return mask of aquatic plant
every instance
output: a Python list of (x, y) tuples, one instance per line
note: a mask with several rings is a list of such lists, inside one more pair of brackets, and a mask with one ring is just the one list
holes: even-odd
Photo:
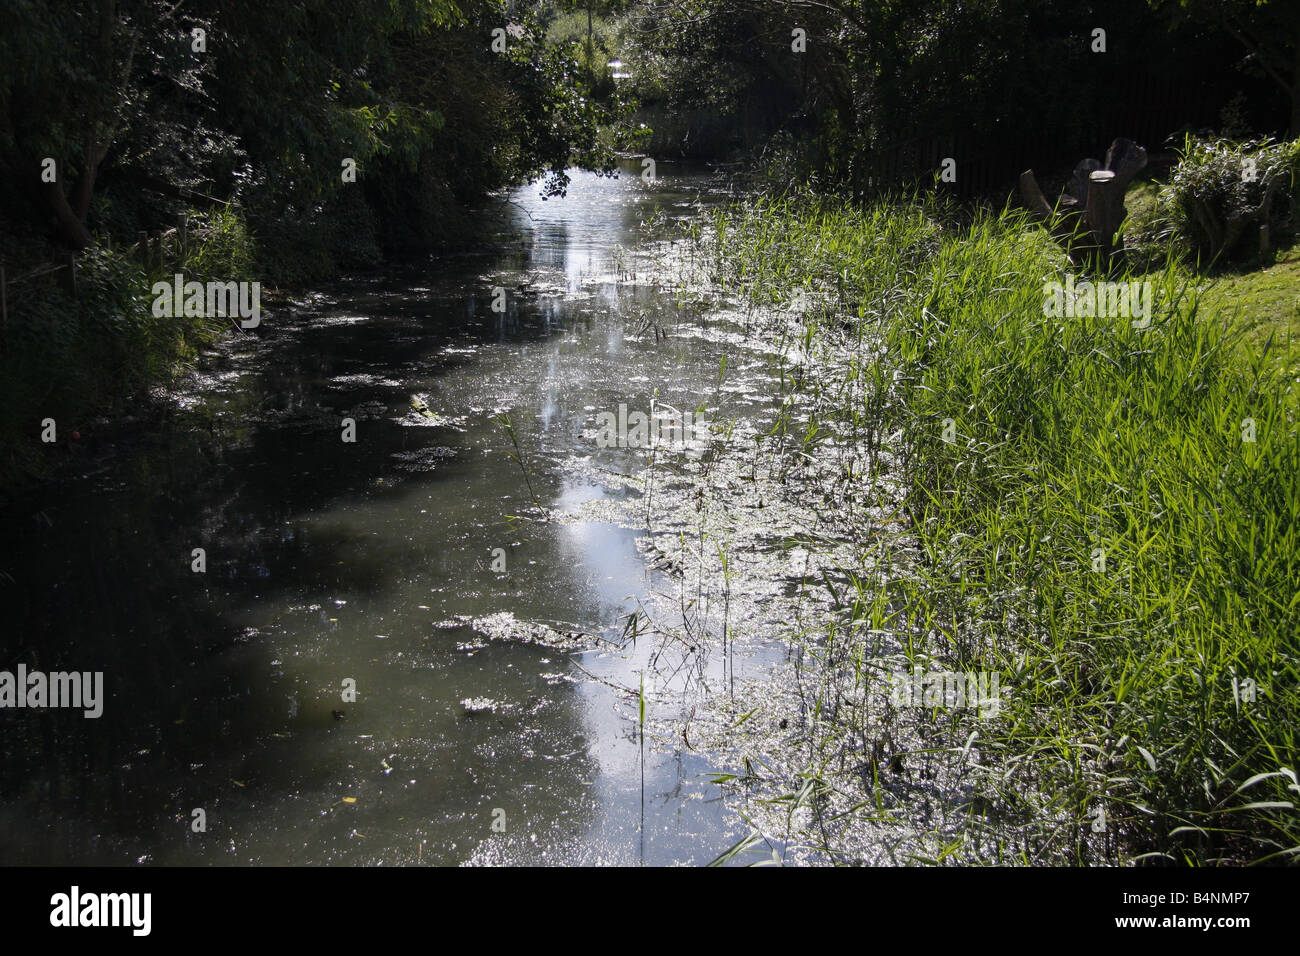
[(514, 424), (507, 413), (501, 412), (493, 417), (492, 421), (505, 431), (511, 442), (513, 450), (506, 453), (519, 465), (531, 498), (536, 507), (541, 508), (540, 501), (532, 485), (529, 472)]
[[(855, 568), (845, 618), (823, 622), (815, 652), (830, 662), (852, 661), (861, 699), (881, 692), (870, 634), (898, 634), (909, 660), (1000, 673), (1005, 692), (997, 718), (935, 710), (929, 748), (885, 759), (932, 768), (944, 760), (982, 763), (980, 793), (962, 836), (926, 859), (936, 862), (978, 852), (1008, 861), (1170, 860), (1191, 863), (1293, 859), (1300, 853), (1297, 613), (1300, 606), (1300, 455), (1294, 384), (1276, 373), (1271, 341), (1252, 351), (1222, 315), (1207, 311), (1188, 275), (1173, 261), (1140, 278), (1154, 289), (1151, 320), (1090, 316), (1058, 319), (1044, 308), (1043, 286), (1070, 268), (1044, 234), (1010, 209), (958, 217), (929, 199), (856, 207), (835, 200), (790, 196), (720, 209), (695, 236), (716, 281), (768, 310), (805, 294), (811, 304), (796, 322), (755, 327), (797, 355), (784, 378), (787, 394), (801, 396), (807, 421), (783, 413), (766, 446), (771, 455), (797, 455), (830, 436), (866, 436), (874, 451), (892, 455), (907, 481), (900, 531), (916, 560), (907, 571)], [(823, 715), (831, 728), (813, 740), (816, 752), (867, 755), (878, 797), (886, 767), (870, 754), (882, 729), (864, 714)], [(855, 810), (879, 819), (888, 802)]]

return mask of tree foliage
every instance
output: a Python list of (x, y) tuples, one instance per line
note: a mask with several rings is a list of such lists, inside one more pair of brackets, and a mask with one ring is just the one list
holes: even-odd
[(1290, 135), (1300, 137), (1300, 5), (1290, 0), (1150, 0), (1153, 6), (1165, 12), (1174, 24), (1189, 20), (1210, 25), (1231, 35), (1246, 51), (1246, 66), (1263, 74), (1284, 93), (1290, 104)]
[[(1160, 138), (1213, 116), (1218, 93), (1206, 87), (1215, 67), (1230, 68), (1236, 44), (1226, 32), (1188, 21), (1173, 22), (1147, 5), (1111, 0), (986, 0), (977, 4), (951, 0), (648, 0), (627, 14), (627, 34), (639, 96), (668, 116), (696, 110), (702, 116), (731, 117), (730, 137), (713, 137), (711, 149), (756, 148), (777, 131), (802, 144), (807, 166), (829, 180), (859, 190), (867, 186), (877, 155), (910, 140), (975, 136), (988, 145), (1024, 140), (1028, 149), (1018, 162), (1031, 165), (1037, 150), (1052, 164), (1096, 152), (1150, 111), (1153, 94), (1175, 101), (1179, 90), (1192, 92), (1200, 107), (1172, 120)], [(1093, 31), (1105, 31), (1100, 52)]]
[[(613, 160), (598, 131), (617, 119), (618, 99), (593, 95), (591, 77), (577, 67), (572, 50), (547, 44), (532, 12), (508, 13), (501, 0), (358, 0), (342, 5), (324, 0), (197, 0), (183, 5), (165, 0), (10, 0), (0, 15), (0, 165), (12, 187), (0, 200), (6, 219), (38, 228), (53, 220), (55, 235), (74, 249), (89, 246), (96, 230), (159, 224), (167, 202), (194, 196), (245, 203), (259, 229), (281, 220), (307, 224), (339, 204), (344, 160), (356, 163), (358, 186), (385, 236), (389, 217), (404, 227), (412, 209), (431, 216), (503, 186), (549, 172), (554, 189), (562, 190), (567, 165), (608, 170)], [(418, 241), (441, 233), (433, 223), (395, 231)], [(44, 182), (42, 159), (56, 163), (57, 181)], [(504, 51), (493, 48), (493, 30), (507, 30)], [(119, 200), (94, 202), (102, 186)], [(119, 218), (99, 215), (116, 205)]]

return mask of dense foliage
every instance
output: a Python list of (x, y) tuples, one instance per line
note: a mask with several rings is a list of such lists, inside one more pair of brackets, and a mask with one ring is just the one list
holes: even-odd
[[(447, 232), (438, 219), (491, 190), (548, 172), (561, 188), (566, 166), (611, 169), (612, 152), (599, 138), (600, 126), (613, 120), (616, 101), (589, 95), (593, 78), (577, 64), (573, 48), (550, 45), (535, 13), (510, 14), (495, 0), (364, 0), (342, 6), (317, 0), (203, 0), (183, 6), (152, 0), (92, 0), (63, 4), (17, 0), (5, 6), (0, 28), (0, 168), (8, 185), (0, 205), (10, 222), (40, 229), (53, 214), (63, 243), (84, 249), (94, 233), (130, 237), (167, 221), (167, 203), (201, 196), (245, 206), (256, 234), (279, 223), (308, 228), (341, 203), (386, 246), (416, 245)], [(344, 160), (354, 161), (366, 209), (345, 197)], [(40, 178), (46, 156), (57, 164), (57, 183)], [(494, 49), (494, 30), (506, 31)]]
[[(554, 193), (564, 190), (567, 167), (612, 171), (615, 126), (624, 108), (608, 76), (580, 63), (581, 43), (548, 40), (549, 9), (509, 9), (501, 0), (361, 0), (343, 5), (317, 0), (198, 0), (182, 5), (161, 0), (10, 0), (0, 7), (0, 262), (5, 268), (7, 320), (0, 332), (0, 479), (32, 470), (38, 422), (48, 417), (79, 422), (162, 377), (223, 325), (201, 317), (161, 323), (147, 313), (148, 281), (183, 270), (192, 278), (306, 281), (377, 261), (386, 254), (425, 249), (464, 237), (474, 222), (466, 211), (488, 192), (543, 176)], [(76, 253), (76, 278), (66, 264)]]
[(1278, 143), (1266, 141), (1237, 142), (1221, 139), (1194, 140), (1189, 137), (1163, 195), (1173, 209), (1177, 227), (1188, 249), (1204, 264), (1225, 256), (1258, 251), (1259, 246), (1251, 242), (1262, 226), (1275, 238), (1291, 225), (1291, 211), (1297, 176), (1300, 172), (1300, 140)]
[[(1116, 136), (1130, 136), (1157, 150), (1171, 131), (1217, 125), (1220, 109), (1237, 93), (1244, 93), (1252, 126), (1275, 132), (1285, 128), (1290, 96), (1268, 77), (1237, 69), (1242, 51), (1231, 33), (1211, 17), (1120, 0), (991, 0), (981, 3), (921, 0), (653, 0), (632, 9), (626, 33), (638, 96), (666, 133), (656, 145), (705, 156), (740, 149), (761, 150), (775, 133), (786, 134), (802, 154), (802, 172), (862, 194), (878, 183), (882, 163), (893, 162), (888, 172), (919, 173), (945, 156), (990, 165), (989, 182), (1012, 184), (1025, 167), (1048, 169), (1102, 151)], [(1268, 1), (1232, 19), (1255, 30), (1297, 19)], [(1299, 28), (1277, 32), (1272, 44), (1294, 56)]]

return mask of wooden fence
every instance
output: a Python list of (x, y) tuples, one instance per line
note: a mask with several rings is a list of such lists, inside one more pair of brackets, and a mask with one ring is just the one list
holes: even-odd
[(1123, 102), (1098, 109), (1095, 121), (1075, 138), (1049, 137), (1023, 127), (1012, 135), (994, 128), (936, 135), (917, 126), (907, 129), (896, 139), (878, 148), (866, 157), (859, 172), (859, 182), (871, 192), (917, 184), (927, 186), (937, 181), (944, 159), (955, 159), (955, 182), (940, 184), (960, 197), (1011, 193), (1021, 172), (1029, 168), (1048, 170), (1070, 167), (1086, 156), (1100, 158), (1114, 138), (1125, 136), (1145, 146), (1153, 155), (1167, 151), (1166, 138), (1182, 128), (1214, 125), (1223, 96), (1198, 85), (1190, 85), (1174, 77), (1154, 74), (1136, 78)]

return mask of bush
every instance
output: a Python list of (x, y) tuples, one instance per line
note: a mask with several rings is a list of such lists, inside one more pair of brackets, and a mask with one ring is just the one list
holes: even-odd
[(1221, 258), (1230, 259), (1258, 248), (1250, 241), (1254, 233), (1250, 226), (1267, 226), (1275, 238), (1291, 227), (1291, 209), (1296, 175), (1300, 168), (1300, 139), (1276, 144), (1268, 139), (1237, 142), (1221, 138), (1199, 140), (1188, 136), (1181, 151), (1181, 158), (1162, 197), (1172, 208), (1179, 237), (1199, 263), (1207, 264)]
[(208, 212), (192, 214), (193, 231), (199, 240), (189, 257), (187, 264), (188, 270), (193, 276), (223, 280), (256, 278), (258, 250), (249, 233), (245, 219), (239, 207), (220, 207)]
[(754, 172), (759, 186), (775, 194), (799, 188), (815, 188), (817, 180), (816, 166), (811, 148), (795, 139), (788, 131), (779, 131), (768, 140), (756, 161)]
[(76, 256), (76, 289), (69, 287), (65, 271), (49, 271), (44, 263), (55, 251), (45, 248), (8, 276), (8, 323), (0, 332), (0, 490), (29, 482), (44, 475), (61, 445), (44, 445), (39, 439), (44, 418), (54, 418), (61, 437), (98, 419), (110, 419), (151, 386), (168, 382), (192, 362), (199, 348), (214, 341), (229, 322), (218, 317), (159, 317), (152, 314), (152, 284), (180, 272), (193, 279), (254, 279), (255, 252), (241, 211), (234, 206), (210, 213), (191, 213), (191, 240), (182, 257), (174, 244), (167, 247), (164, 261), (147, 261), (139, 249), (95, 245)]

